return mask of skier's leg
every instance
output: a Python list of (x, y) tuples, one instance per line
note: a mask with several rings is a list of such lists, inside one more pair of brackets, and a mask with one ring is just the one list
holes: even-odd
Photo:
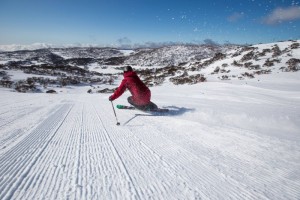
[(135, 103), (132, 99), (132, 96), (129, 96), (127, 99), (129, 103), (130, 104), (139, 109), (142, 109), (141, 106), (140, 106), (136, 104)]
[(157, 110), (158, 108), (158, 106), (152, 102), (151, 102), (145, 106), (147, 110)]
[(148, 105), (149, 104), (145, 105), (141, 105), (143, 106), (139, 105), (135, 104), (136, 103), (132, 100), (132, 96), (128, 97), (127, 99), (129, 103), (130, 104), (137, 108), (138, 109), (142, 110), (146, 110)]
[(132, 99), (132, 96), (129, 96), (127, 99), (129, 103), (130, 104), (134, 106), (136, 106)]

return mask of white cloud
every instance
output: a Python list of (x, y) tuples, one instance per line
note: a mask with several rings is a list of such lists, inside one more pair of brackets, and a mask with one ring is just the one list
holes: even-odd
[(282, 23), (287, 21), (300, 19), (300, 7), (298, 6), (291, 6), (293, 7), (283, 8), (277, 8), (271, 12), (268, 16), (264, 17), (262, 21), (265, 24), (272, 25)]

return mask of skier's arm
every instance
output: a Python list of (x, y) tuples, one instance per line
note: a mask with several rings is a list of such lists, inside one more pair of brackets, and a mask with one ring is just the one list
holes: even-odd
[(118, 98), (119, 97), (125, 92), (126, 88), (126, 82), (128, 82), (124, 79), (123, 79), (120, 85), (114, 93), (110, 98), (111, 102), (112, 101)]

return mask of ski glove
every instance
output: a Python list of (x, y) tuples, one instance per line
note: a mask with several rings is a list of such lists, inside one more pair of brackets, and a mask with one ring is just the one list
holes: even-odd
[(109, 101), (113, 101), (112, 98), (112, 96), (110, 96), (109, 99)]

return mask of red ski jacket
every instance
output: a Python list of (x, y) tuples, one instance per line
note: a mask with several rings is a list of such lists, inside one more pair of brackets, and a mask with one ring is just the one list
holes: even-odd
[(121, 83), (120, 85), (111, 97), (111, 100), (114, 100), (121, 96), (125, 91), (127, 89), (129, 90), (132, 96), (132, 98), (133, 102), (137, 105), (145, 105), (149, 103), (150, 103), (151, 93), (149, 89), (140, 79), (135, 72), (131, 71), (128, 71), (123, 73), (124, 78)]

